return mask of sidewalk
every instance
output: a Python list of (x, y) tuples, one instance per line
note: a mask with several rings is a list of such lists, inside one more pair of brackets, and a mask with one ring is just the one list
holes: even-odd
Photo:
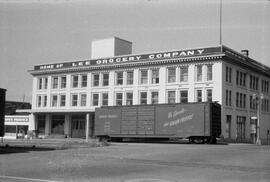
[(100, 142), (96, 139), (89, 139), (87, 144), (85, 140), (86, 139), (73, 138), (69, 138), (67, 139), (5, 139), (4, 138), (3, 143), (0, 143), (0, 147), (21, 147), (40, 148), (46, 148), (58, 150), (72, 148), (80, 148), (95, 147), (106, 146), (107, 144), (108, 143)]

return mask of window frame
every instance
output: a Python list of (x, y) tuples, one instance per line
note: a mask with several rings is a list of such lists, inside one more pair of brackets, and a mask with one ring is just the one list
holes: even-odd
[[(133, 92), (126, 92), (126, 105), (133, 105)], [(129, 99), (129, 95), (130, 93), (132, 97), (130, 98)]]
[[(72, 88), (79, 88), (79, 75), (72, 75)], [(75, 81), (75, 78), (77, 78), (77, 81)]]
[[(148, 70), (142, 70), (144, 69), (140, 70), (140, 84), (148, 84)], [(146, 74), (143, 74), (144, 73)]]
[[(147, 99), (148, 95), (147, 91), (143, 91), (141, 92), (140, 93), (140, 104), (143, 105), (147, 105), (148, 101), (147, 103), (148, 99), (148, 97)], [(143, 94), (145, 94), (145, 99), (143, 96), (142, 98)]]
[[(123, 104), (123, 93), (122, 92), (119, 92), (115, 93), (115, 105), (118, 106), (122, 106)], [(118, 97), (119, 96), (121, 97)]]
[[(180, 90), (180, 103), (188, 103), (188, 90)], [(183, 97), (182, 93), (185, 93), (186, 91), (186, 97)]]
[[(190, 67), (186, 66), (181, 66), (180, 69), (180, 82), (188, 82), (188, 68)], [(182, 72), (185, 70), (186, 70), (186, 72)]]
[(151, 84), (159, 84), (159, 69), (151, 69)]
[[(176, 103), (176, 91), (174, 90), (168, 90), (167, 93), (167, 103), (171, 104)], [(174, 93), (174, 97), (171, 96), (171, 93)]]
[[(102, 106), (108, 106), (109, 96), (109, 94), (107, 93), (102, 93)], [(105, 94), (107, 97), (108, 98), (104, 98)], [(106, 104), (105, 102), (106, 100)], [(104, 103), (105, 103), (105, 104), (104, 105)]]
[[(157, 91), (152, 91), (151, 94), (151, 104), (158, 104), (159, 102), (159, 92)], [(156, 94), (158, 95), (153, 95)], [(156, 97), (155, 98), (155, 96), (156, 96)]]
[[(99, 106), (99, 93), (93, 93), (92, 96), (92, 106)], [(97, 98), (94, 97), (97, 96)]]
[[(133, 85), (134, 81), (134, 71), (127, 71), (127, 85)], [(129, 76), (132, 75), (131, 77)]]
[[(88, 75), (86, 74), (82, 74), (81, 77), (81, 88), (86, 88), (88, 84)], [(86, 78), (86, 80), (83, 79)]]
[[(109, 73), (102, 73), (102, 86), (109, 86)], [(107, 75), (107, 78), (105, 78), (105, 75)]]
[[(167, 68), (167, 83), (176, 83), (176, 74), (177, 76), (176, 71), (176, 67), (171, 67)], [(173, 75), (171, 71), (175, 72), (173, 73)]]
[[(79, 98), (78, 94), (71, 94), (71, 106), (73, 107), (77, 107), (78, 106), (78, 102)], [(76, 96), (76, 100), (75, 98)]]
[[(66, 106), (66, 95), (65, 94), (60, 94), (60, 107), (65, 107)], [(63, 99), (63, 98), (65, 98)], [(65, 103), (63, 104), (63, 103)], [(64, 101), (64, 102), (63, 101)]]

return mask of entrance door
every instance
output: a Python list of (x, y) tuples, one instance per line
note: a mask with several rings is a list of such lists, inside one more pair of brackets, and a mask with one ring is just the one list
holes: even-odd
[(71, 124), (71, 134), (72, 138), (78, 138), (85, 137), (85, 132), (86, 120), (86, 116), (84, 115), (72, 115)]
[(226, 115), (226, 128), (227, 138), (231, 138), (231, 124), (232, 116), (230, 115)]
[(64, 135), (64, 130), (65, 116), (63, 115), (52, 115), (51, 124), (51, 133), (57, 135)]
[(244, 142), (246, 138), (245, 137), (245, 132), (246, 134), (245, 129), (246, 117), (237, 116), (237, 141), (242, 142)]

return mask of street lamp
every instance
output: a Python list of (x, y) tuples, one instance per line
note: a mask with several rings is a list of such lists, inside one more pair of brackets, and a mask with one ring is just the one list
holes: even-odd
[(264, 97), (263, 93), (262, 95), (261, 93), (258, 97), (258, 101), (257, 99), (257, 94), (253, 94), (253, 99), (256, 99), (257, 101), (257, 103), (256, 101), (258, 107), (257, 108), (257, 134), (256, 143), (257, 145), (261, 145), (260, 134), (260, 111), (261, 99), (265, 98)]

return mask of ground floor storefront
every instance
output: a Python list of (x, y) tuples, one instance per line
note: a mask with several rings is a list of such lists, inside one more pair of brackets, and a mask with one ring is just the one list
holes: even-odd
[(85, 138), (86, 136), (91, 137), (93, 136), (94, 126), (94, 113), (42, 113), (40, 114), (35, 114), (35, 132), (38, 138), (72, 138)]
[(259, 117), (259, 122), (258, 119), (257, 113), (253, 112), (239, 111), (236, 112), (232, 110), (225, 110), (222, 115), (222, 136), (227, 142), (244, 143), (253, 143), (253, 144), (257, 143), (259, 139), (262, 144), (270, 144), (270, 114), (266, 113), (262, 113)]
[(5, 118), (5, 133), (4, 138), (7, 139), (23, 139), (27, 138), (27, 133), (28, 135), (30, 121), (29, 120), (29, 116), (27, 115), (6, 115)]

